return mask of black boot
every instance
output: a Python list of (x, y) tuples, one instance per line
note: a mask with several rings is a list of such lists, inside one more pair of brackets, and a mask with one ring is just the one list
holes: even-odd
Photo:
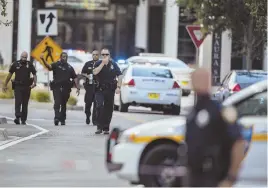
[(19, 123), (20, 125), (20, 120), (21, 119), (18, 118), (14, 119), (14, 123), (18, 125)]
[(88, 115), (86, 118), (86, 124), (89, 125), (90, 123), (90, 117)]
[(26, 125), (27, 124), (25, 120), (22, 120), (21, 124), (22, 122), (22, 125)]
[(97, 134), (101, 134), (102, 132), (102, 130), (98, 128), (96, 132), (94, 133)]
[(54, 125), (57, 126), (58, 126), (59, 122), (59, 120), (57, 119), (54, 120)]
[(62, 121), (61, 122), (62, 127), (63, 126), (66, 125), (65, 122), (65, 120), (64, 120)]

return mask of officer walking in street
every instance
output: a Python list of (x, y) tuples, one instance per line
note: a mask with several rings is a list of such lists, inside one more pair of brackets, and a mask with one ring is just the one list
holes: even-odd
[[(3, 93), (7, 91), (7, 85), (11, 78), (14, 72), (15, 74), (15, 78), (13, 82), (12, 80), (12, 88), (14, 89), (15, 101), (15, 118), (14, 122), (17, 124), (23, 123), (21, 124), (25, 125), (26, 123), (28, 111), (28, 104), (31, 92), (31, 89), (35, 87), (37, 82), (36, 70), (32, 62), (28, 61), (27, 60), (28, 56), (28, 52), (23, 52), (21, 55), (21, 59), (11, 64), (9, 71), (9, 73), (5, 81), (3, 89)], [(31, 78), (31, 73), (33, 76), (33, 78)]]
[(94, 65), (99, 59), (99, 53), (96, 49), (92, 52), (92, 56), (93, 60), (91, 61), (86, 62), (82, 70), (82, 76), (83, 74), (86, 78), (86, 82), (84, 83), (84, 87), (86, 91), (84, 100), (85, 104), (86, 123), (90, 125), (91, 108), (93, 102), (93, 112), (92, 119), (93, 125), (96, 125), (96, 112), (95, 93), (95, 87), (96, 83), (95, 76), (93, 76), (93, 71)]
[[(104, 131), (104, 134), (109, 134), (109, 129), (112, 117), (114, 104), (114, 97), (115, 93), (119, 94), (120, 92), (121, 81), (122, 81), (120, 77), (121, 77), (122, 74), (119, 67), (118, 66), (115, 62), (111, 60), (110, 53), (111, 52), (107, 49), (105, 48), (101, 51), (101, 55), (103, 59), (95, 63), (93, 74), (96, 75), (96, 79), (97, 83), (95, 96), (97, 112), (97, 130), (94, 134), (100, 134)], [(118, 81), (115, 79), (118, 78)]]
[(187, 187), (231, 187), (236, 181), (239, 171), (241, 162), (244, 157), (244, 141), (241, 132), (241, 126), (237, 124), (237, 112), (235, 108), (231, 107), (222, 107), (210, 98), (210, 73), (204, 69), (197, 69), (192, 75), (192, 86), (197, 95), (197, 101), (191, 113), (188, 115), (186, 123), (186, 132), (185, 139), (187, 147), (187, 157), (188, 177), (187, 175), (188, 183)]
[(70, 96), (71, 90), (74, 84), (76, 84), (75, 85), (77, 89), (77, 94), (79, 95), (80, 90), (78, 87), (77, 80), (77, 76), (73, 68), (70, 64), (67, 63), (68, 57), (67, 53), (66, 52), (62, 52), (61, 56), (59, 61), (55, 63), (49, 64), (45, 61), (43, 55), (40, 57), (45, 66), (47, 67), (49, 71), (53, 71), (53, 80), (50, 84), (50, 87), (53, 92), (54, 102), (54, 110), (55, 114), (54, 121), (55, 126), (58, 126), (59, 122), (61, 122), (61, 125), (65, 125), (66, 115), (66, 107)]

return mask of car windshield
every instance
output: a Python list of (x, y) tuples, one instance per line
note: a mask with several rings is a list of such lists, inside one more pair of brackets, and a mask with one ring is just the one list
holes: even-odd
[(173, 78), (172, 74), (171, 74), (170, 70), (166, 69), (152, 68), (151, 67), (141, 68), (136, 67), (134, 68), (133, 69), (133, 73), (132, 73), (134, 77), (151, 77), (168, 78)]
[(263, 80), (267, 79), (267, 73), (263, 72), (237, 72), (236, 81), (238, 83), (246, 83), (244, 84), (248, 83), (252, 84)]

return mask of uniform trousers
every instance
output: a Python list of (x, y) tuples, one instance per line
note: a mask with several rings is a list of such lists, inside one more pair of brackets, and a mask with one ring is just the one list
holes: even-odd
[(68, 86), (68, 88), (64, 87), (56, 87), (53, 89), (54, 105), (54, 109), (55, 115), (54, 120), (65, 121), (66, 119), (66, 109), (67, 103), (69, 99), (71, 90)]
[(97, 117), (97, 126), (99, 130), (108, 131), (109, 131), (109, 129), (113, 113), (114, 101), (115, 90), (110, 89), (106, 89), (100, 90), (98, 88), (95, 94)]
[(31, 90), (32, 89), (28, 86), (16, 86), (14, 90), (15, 100), (15, 114), (16, 118), (21, 118), (22, 121), (26, 121), (27, 120), (28, 110), (28, 104), (30, 96)]

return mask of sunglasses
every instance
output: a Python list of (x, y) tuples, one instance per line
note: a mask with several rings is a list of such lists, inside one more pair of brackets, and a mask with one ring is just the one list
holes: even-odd
[(91, 54), (94, 56), (98, 56), (100, 54)]
[(109, 56), (111, 54), (100, 54), (103, 56)]

